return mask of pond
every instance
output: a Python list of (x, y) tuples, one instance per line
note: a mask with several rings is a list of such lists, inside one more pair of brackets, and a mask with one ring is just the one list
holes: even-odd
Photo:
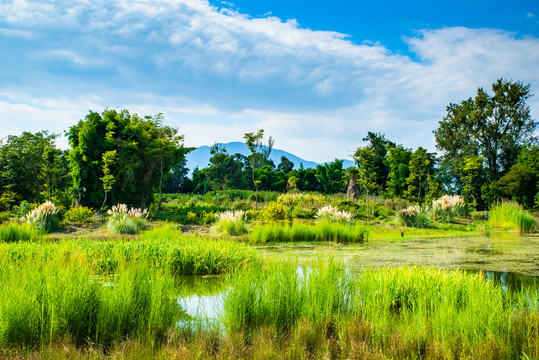
[[(362, 244), (337, 244), (333, 243), (305, 244), (291, 243), (256, 246), (266, 261), (279, 261), (291, 259), (305, 265), (319, 256), (333, 256), (347, 263), (356, 272), (373, 267), (410, 265), (429, 266), (450, 269), (462, 269), (472, 273), (483, 272), (485, 280), (500, 284), (504, 290), (519, 290), (526, 287), (539, 285), (539, 234), (528, 236), (508, 236), (496, 238), (480, 237), (445, 238), (425, 238), (384, 241), (378, 240)], [(219, 315), (222, 311), (223, 296), (227, 286), (224, 277), (219, 278), (185, 277), (183, 285), (187, 290), (178, 300), (191, 318), (203, 319), (218, 324)]]

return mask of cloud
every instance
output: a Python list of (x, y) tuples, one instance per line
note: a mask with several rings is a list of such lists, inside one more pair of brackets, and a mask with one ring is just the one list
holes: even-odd
[[(445, 112), (445, 106), (473, 95), (479, 86), (487, 89), (499, 77), (532, 83), (532, 91), (536, 91), (539, 78), (535, 65), (539, 63), (539, 39), (495, 29), (444, 28), (418, 31), (416, 36), (403, 39), (418, 60), (393, 53), (379, 43), (355, 43), (345, 34), (304, 29), (295, 20), (285, 21), (271, 16), (253, 17), (228, 9), (219, 9), (202, 0), (121, 0), (35, 1), (13, 0), (0, 3), (0, 43), (7, 54), (0, 59), (0, 114), (12, 132), (36, 131), (46, 127), (58, 131), (84, 117), (89, 110), (99, 111), (105, 107), (130, 109), (141, 114), (164, 112), (171, 123), (180, 127), (189, 145), (203, 145), (218, 141), (241, 140), (243, 133), (263, 128), (277, 139), (276, 146), (316, 161), (327, 161), (350, 154), (368, 131), (383, 132), (390, 139), (409, 147), (426, 146), (434, 150), (432, 132)], [(539, 104), (533, 97), (530, 102), (534, 116), (538, 113)]]

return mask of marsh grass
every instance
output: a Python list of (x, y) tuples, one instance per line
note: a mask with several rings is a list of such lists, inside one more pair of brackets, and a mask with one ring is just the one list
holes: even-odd
[(7, 222), (0, 225), (0, 243), (5, 242), (5, 243), (36, 240), (40, 239), (42, 234), (33, 224), (24, 223), (20, 224), (16, 222)]
[(481, 275), (472, 275), (459, 271), (451, 271), (417, 267), (385, 268), (363, 271), (357, 276), (352, 276), (346, 268), (331, 260), (319, 261), (309, 270), (299, 271), (289, 263), (259, 271), (251, 271), (239, 276), (225, 298), (224, 322), (231, 333), (237, 333), (249, 340), (253, 351), (258, 347), (254, 343), (259, 335), (265, 332), (276, 352), (285, 347), (288, 351), (302, 349), (301, 355), (333, 352), (339, 358), (348, 358), (357, 353), (382, 358), (454, 358), (471, 357), (505, 359), (519, 358), (525, 354), (529, 358), (539, 357), (539, 328), (536, 323), (539, 318), (539, 290), (534, 288), (519, 292), (504, 292), (502, 288), (485, 281)]
[(202, 275), (221, 274), (242, 269), (260, 261), (257, 251), (244, 244), (226, 240), (209, 240), (197, 237), (185, 237), (162, 239), (167, 234), (179, 234), (178, 230), (170, 228), (152, 230), (148, 233), (142, 233), (143, 240), (119, 240), (101, 241), (87, 240), (65, 241), (57, 243), (32, 243), (0, 244), (0, 266), (30, 262), (35, 262), (39, 264), (45, 264), (49, 262), (57, 262), (91, 267), (96, 274), (112, 273), (122, 266), (132, 263), (141, 264), (150, 268), (168, 271), (178, 275)]
[(291, 224), (283, 223), (262, 224), (254, 225), (249, 235), (249, 241), (255, 243), (280, 242), (326, 242), (330, 241), (339, 242), (363, 242), (367, 240), (368, 234), (365, 228), (359, 225), (352, 225), (344, 223), (327, 221), (321, 221), (314, 224), (295, 222)]
[(48, 346), (53, 343), (67, 339), (78, 347), (90, 343), (105, 346), (134, 337), (150, 342), (159, 342), (164, 340), (167, 332), (174, 324), (180, 313), (180, 309), (173, 296), (173, 282), (171, 277), (144, 267), (136, 266), (119, 268), (117, 273), (96, 278), (88, 268), (51, 262), (44, 266), (36, 266), (31, 261), (16, 267), (3, 267), (0, 273), (0, 312), (2, 320), (0, 324), (0, 346), (22, 346), (32, 348)]
[(490, 209), (488, 222), (491, 227), (503, 230), (515, 230), (521, 233), (527, 233), (535, 231), (537, 228), (537, 221), (533, 216), (523, 209), (521, 205), (513, 201), (508, 201), (495, 205)]

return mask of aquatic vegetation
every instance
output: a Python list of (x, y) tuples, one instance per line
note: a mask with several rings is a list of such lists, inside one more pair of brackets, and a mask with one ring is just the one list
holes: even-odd
[(107, 211), (109, 218), (107, 225), (109, 231), (115, 234), (136, 234), (143, 230), (147, 227), (147, 219), (148, 213), (147, 209), (142, 210), (139, 208), (129, 208), (124, 204), (117, 204)]
[(278, 242), (298, 242), (305, 241), (324, 242), (328, 241), (343, 242), (362, 242), (367, 239), (368, 234), (364, 227), (357, 225), (351, 225), (339, 222), (322, 221), (314, 224), (295, 222), (291, 224), (260, 224), (254, 225), (249, 235), (249, 241), (255, 243)]
[(32, 224), (25, 223), (21, 224), (14, 222), (7, 222), (0, 225), (0, 242), (7, 242), (5, 243), (13, 242), (35, 240), (40, 239), (41, 235), (40, 231)]
[(533, 216), (523, 209), (521, 205), (513, 201), (506, 202), (503, 202), (494, 206), (490, 209), (488, 223), (493, 228), (504, 230), (515, 230), (523, 233), (535, 231), (537, 228), (537, 221)]
[(33, 224), (40, 230), (45, 232), (49, 232), (54, 231), (59, 229), (59, 225), (58, 210), (52, 202), (48, 201), (27, 213), (22, 220), (27, 222), (29, 224)]

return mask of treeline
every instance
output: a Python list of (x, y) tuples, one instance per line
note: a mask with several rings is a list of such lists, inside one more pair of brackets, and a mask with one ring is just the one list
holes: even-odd
[(49, 200), (66, 208), (79, 204), (99, 209), (121, 203), (146, 208), (164, 192), (204, 193), (212, 190), (233, 189), (284, 191), (314, 191), (328, 194), (346, 192), (351, 198), (371, 193), (387, 197), (401, 197), (418, 204), (427, 204), (444, 194), (461, 194), (469, 209), (481, 210), (503, 198), (512, 198), (528, 208), (539, 207), (539, 150), (535, 134), (538, 124), (531, 116), (527, 100), (530, 96), (530, 85), (501, 79), (492, 85), (492, 95), (479, 87), (475, 96), (447, 107), (447, 113), (434, 133), (439, 154), (430, 152), (423, 148), (409, 149), (388, 139), (382, 134), (370, 132), (362, 139), (365, 145), (356, 149), (353, 157), (358, 167), (344, 169), (340, 160), (311, 169), (294, 169), (294, 164), (284, 156), (277, 165), (269, 157), (275, 140), (271, 136), (264, 146), (264, 131), (243, 134), (251, 155), (230, 154), (219, 144), (213, 145), (208, 167), (194, 170), (188, 179), (185, 156), (191, 149), (185, 147), (177, 129), (164, 125), (162, 114), (142, 117), (128, 112), (105, 109), (102, 113), (92, 112), (67, 131), (70, 149), (63, 152), (55, 146), (56, 135), (45, 131), (6, 137), (0, 145), (0, 210), (8, 211), (23, 201), (38, 202)]

